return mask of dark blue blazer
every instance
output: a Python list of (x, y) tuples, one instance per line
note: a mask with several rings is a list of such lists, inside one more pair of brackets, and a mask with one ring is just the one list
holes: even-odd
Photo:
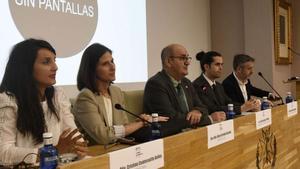
[(193, 84), (196, 91), (201, 101), (207, 106), (209, 113), (210, 114), (217, 111), (224, 111), (224, 112), (228, 111), (227, 105), (230, 104), (234, 104), (234, 110), (236, 114), (240, 114), (241, 110), (241, 108), (240, 110), (241, 104), (233, 101), (228, 97), (224, 90), (223, 86), (218, 82), (216, 82), (215, 92), (213, 90), (208, 82), (204, 77), (202, 73), (198, 78), (193, 81)]
[[(243, 104), (245, 101), (240, 88), (238, 82), (234, 76), (232, 72), (223, 82), (222, 84), (226, 93), (233, 101)], [(248, 78), (248, 84), (247, 82), (246, 87), (248, 98), (249, 101), (250, 97), (251, 96), (262, 97), (270, 95), (269, 94), (269, 92), (255, 87), (252, 85), (250, 80)]]

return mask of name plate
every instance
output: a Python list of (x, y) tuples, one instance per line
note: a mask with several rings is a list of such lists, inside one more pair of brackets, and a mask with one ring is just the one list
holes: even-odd
[(110, 169), (147, 169), (160, 168), (164, 166), (164, 156), (163, 139), (158, 139), (160, 140), (156, 140), (142, 144), (137, 145), (123, 149), (109, 153), (110, 161)]
[(297, 106), (298, 108), (297, 103), (297, 101), (293, 101), (295, 102), (288, 103), (287, 106), (287, 115), (288, 117), (296, 115), (298, 112)]
[(233, 120), (227, 120), (225, 121), (207, 126), (208, 140), (208, 149), (219, 145), (234, 139), (234, 129)]
[(272, 124), (272, 118), (271, 109), (267, 109), (262, 111), (256, 112), (256, 129), (260, 129), (264, 127), (268, 126)]

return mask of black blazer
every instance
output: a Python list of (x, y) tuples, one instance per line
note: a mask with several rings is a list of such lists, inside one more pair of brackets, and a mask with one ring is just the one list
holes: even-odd
[[(245, 102), (242, 92), (239, 86), (238, 82), (234, 76), (232, 72), (223, 82), (222, 84), (226, 93), (233, 101), (238, 102), (242, 104)], [(259, 97), (268, 96), (268, 95), (270, 92), (254, 87), (251, 83), (249, 79), (248, 80), (248, 84), (247, 82), (246, 87), (248, 98), (249, 101), (250, 97), (250, 96), (254, 96)]]
[[(170, 118), (167, 124), (166, 128), (177, 128), (167, 134), (174, 134), (180, 132), (184, 128), (191, 127), (186, 119), (187, 114), (182, 111), (179, 105), (179, 99), (177, 95), (176, 90), (170, 78), (164, 70), (159, 72), (148, 80), (145, 87), (144, 94), (144, 99), (143, 104), (144, 108), (144, 112), (149, 113), (157, 113), (162, 116), (166, 116), (170, 117)], [(195, 91), (191, 82), (187, 78), (183, 78), (181, 81), (187, 101), (189, 111), (194, 110), (199, 110), (202, 114), (201, 120), (198, 126), (204, 126), (212, 123), (208, 117), (208, 112), (206, 107), (202, 104), (197, 95)]]
[(193, 81), (193, 84), (196, 91), (200, 99), (208, 108), (209, 114), (210, 114), (217, 111), (224, 111), (224, 112), (228, 111), (227, 105), (230, 104), (234, 104), (234, 110), (236, 114), (240, 114), (241, 110), (241, 104), (239, 103), (233, 102), (227, 95), (224, 90), (223, 86), (218, 82), (216, 82), (215, 93), (208, 82), (204, 77), (202, 73), (198, 78)]

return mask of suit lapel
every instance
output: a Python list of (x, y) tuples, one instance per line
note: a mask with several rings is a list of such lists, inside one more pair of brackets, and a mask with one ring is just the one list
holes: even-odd
[(122, 117), (125, 117), (120, 113), (126, 113), (124, 112), (123, 112), (114, 108), (115, 104), (120, 104), (123, 106), (125, 105), (122, 105), (123, 103), (118, 102), (122, 99), (119, 98), (121, 97), (111, 85), (109, 88), (109, 90), (111, 97), (112, 108), (113, 124), (114, 124), (118, 125), (123, 123), (124, 121)]
[[(117, 111), (114, 107), (115, 104), (117, 104), (116, 102), (117, 98), (115, 97), (117, 97), (113, 89), (111, 88), (113, 87), (109, 87), (109, 91), (111, 96), (112, 109), (112, 113), (113, 119), (112, 117), (113, 121), (113, 124), (116, 124), (117, 119), (118, 115), (117, 117)], [(121, 104), (121, 103), (117, 103), (119, 104)]]
[[(175, 98), (177, 104), (176, 105), (178, 109), (180, 109), (182, 111), (180, 107), (181, 106), (178, 106), (180, 103), (177, 92), (170, 78), (164, 70), (163, 69), (162, 73), (165, 78), (165, 79), (167, 82), (168, 88), (170, 89), (173, 96), (172, 98)], [(186, 95), (185, 84), (182, 84), (182, 87)]]
[(202, 83), (201, 85), (200, 83), (201, 89), (202, 91), (204, 87), (207, 90), (202, 92), (207, 95), (209, 98), (213, 99), (213, 101), (217, 104), (219, 104), (219, 102), (216, 95), (215, 94), (215, 93), (210, 85), (204, 77), (203, 74), (202, 74), (200, 78), (202, 79), (200, 80)]
[(104, 101), (102, 97), (103, 96), (97, 95), (96, 94), (96, 99), (98, 104), (99, 102), (98, 107), (100, 111), (103, 115), (106, 125), (107, 126), (109, 126), (107, 114), (105, 107)]
[[(238, 94), (239, 99), (241, 102), (245, 102), (243, 95), (238, 82), (236, 78), (234, 76), (232, 72), (231, 76), (232, 75), (233, 80), (235, 84), (234, 86), (237, 88), (235, 89)], [(248, 90), (247, 88), (246, 90)]]
[(246, 88), (248, 100), (250, 99), (251, 93), (251, 84), (248, 78), (248, 83), (246, 84)]

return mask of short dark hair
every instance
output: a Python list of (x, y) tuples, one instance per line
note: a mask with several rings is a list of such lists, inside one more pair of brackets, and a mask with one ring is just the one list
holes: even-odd
[[(36, 81), (34, 78), (33, 71), (34, 64), (40, 49), (46, 49), (56, 54), (54, 49), (47, 41), (35, 39), (28, 39), (18, 43), (13, 47), (8, 60), (3, 78), (0, 87), (0, 93), (6, 92), (10, 96), (15, 97), (17, 106), (18, 106), (17, 113), (17, 117), (16, 126), (19, 132), (25, 135), (31, 135), (33, 138), (36, 144), (41, 143), (43, 140), (42, 134), (46, 131), (47, 127), (44, 117), (44, 112), (41, 103), (40, 96), (40, 92)], [(53, 86), (49, 86), (45, 91), (45, 95), (48, 106), (50, 113), (54, 114), (58, 121), (59, 120), (59, 116), (54, 105), (53, 100), (55, 91)]]
[(78, 90), (82, 90), (83, 88), (87, 88), (94, 92), (98, 92), (98, 90), (96, 86), (96, 67), (99, 59), (107, 52), (108, 52), (112, 54), (112, 52), (110, 49), (103, 45), (98, 43), (95, 43), (91, 45), (84, 51), (81, 61), (77, 77), (77, 86)]
[(201, 62), (200, 63), (200, 64), (202, 72), (205, 72), (204, 64), (205, 66), (205, 64), (212, 65), (210, 64), (214, 61), (213, 58), (219, 56), (219, 57), (223, 56), (219, 53), (215, 51), (211, 51), (207, 52), (201, 51), (200, 53), (199, 51), (196, 55), (196, 59)]
[(234, 70), (237, 70), (238, 67), (247, 62), (254, 62), (255, 60), (254, 58), (248, 55), (244, 54), (238, 54), (234, 56), (233, 62), (233, 66)]

